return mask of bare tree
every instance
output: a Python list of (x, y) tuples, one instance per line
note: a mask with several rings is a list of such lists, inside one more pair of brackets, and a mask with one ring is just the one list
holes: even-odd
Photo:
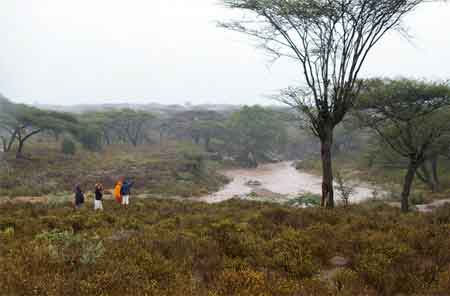
[(288, 89), (282, 93), (280, 100), (306, 116), (307, 125), (321, 141), (321, 154), (323, 170), (322, 206), (334, 207), (333, 179), (331, 149), (333, 141), (333, 133), (335, 126), (341, 122), (353, 104), (360, 88), (358, 76), (369, 53), (388, 31), (395, 30), (405, 33), (401, 25), (402, 18), (425, 0), (255, 0), (222, 0), (227, 7), (243, 10), (251, 13), (238, 20), (221, 24), (223, 27), (250, 35), (261, 41), (260, 45), (276, 57), (289, 57), (298, 61), (305, 82), (304, 86)]

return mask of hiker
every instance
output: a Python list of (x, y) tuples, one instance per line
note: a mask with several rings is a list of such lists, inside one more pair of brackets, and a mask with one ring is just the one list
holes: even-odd
[(123, 184), (121, 189), (122, 201), (122, 205), (126, 208), (127, 208), (129, 204), (129, 200), (131, 192), (131, 188), (134, 184), (135, 183), (128, 180), (126, 180)]
[(84, 201), (84, 194), (82, 190), (81, 189), (80, 185), (76, 185), (75, 190), (75, 208), (78, 209), (83, 205)]
[(114, 197), (116, 201), (120, 204), (122, 203), (122, 196), (121, 191), (123, 183), (123, 179), (121, 177), (116, 184), (114, 188)]
[(102, 184), (98, 183), (95, 186), (95, 195), (94, 206), (94, 210), (103, 210), (103, 206), (102, 202), (103, 198), (103, 188)]

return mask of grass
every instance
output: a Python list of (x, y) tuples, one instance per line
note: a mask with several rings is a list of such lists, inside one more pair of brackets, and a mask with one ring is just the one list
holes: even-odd
[[(89, 209), (74, 211), (68, 203), (52, 206), (41, 204), (0, 204), (0, 287), (2, 295), (247, 295), (441, 295), (446, 295), (450, 287), (450, 207), (445, 207), (430, 215), (414, 213), (402, 216), (398, 210), (378, 203), (369, 203), (331, 211), (316, 208), (300, 209), (265, 203), (233, 200), (218, 205), (155, 199), (133, 200), (130, 210), (124, 210), (111, 201), (105, 201), (105, 211), (96, 213)], [(324, 274), (334, 269), (329, 260), (337, 255), (345, 257), (349, 264), (335, 272), (331, 278), (324, 278)]]
[(72, 191), (77, 182), (87, 191), (92, 190), (94, 184), (99, 182), (104, 184), (105, 188), (111, 189), (117, 180), (122, 176), (130, 177), (135, 181), (137, 193), (147, 192), (169, 196), (173, 195), (186, 197), (204, 195), (221, 187), (227, 180), (216, 173), (213, 165), (203, 158), (202, 153), (190, 145), (186, 144), (172, 144), (163, 150), (157, 145), (140, 146), (136, 148), (125, 145), (121, 146), (106, 147), (101, 153), (96, 153), (79, 150), (77, 154), (71, 157), (66, 156), (60, 153), (58, 144), (45, 144), (34, 143), (30, 152), (33, 157), (31, 160), (16, 160), (13, 155), (9, 155), (7, 169), (0, 169), (0, 196), (34, 196), (53, 195)]

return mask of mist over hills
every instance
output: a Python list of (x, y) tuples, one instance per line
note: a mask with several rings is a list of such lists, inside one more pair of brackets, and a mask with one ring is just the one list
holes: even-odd
[(163, 114), (194, 110), (207, 110), (221, 112), (227, 112), (239, 110), (240, 105), (216, 104), (198, 104), (200, 105), (187, 104), (183, 105), (179, 104), (175, 104), (167, 105), (159, 103), (138, 104), (132, 103), (107, 103), (105, 104), (80, 104), (67, 106), (63, 105), (32, 104), (33, 106), (42, 109), (65, 112), (76, 113), (90, 112), (110, 110), (127, 109), (146, 111)]

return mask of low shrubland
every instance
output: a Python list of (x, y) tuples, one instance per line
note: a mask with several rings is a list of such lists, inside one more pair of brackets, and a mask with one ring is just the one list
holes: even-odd
[[(7, 203), (0, 204), (0, 291), (4, 295), (248, 295), (448, 295), (450, 286), (450, 207), (444, 207), (431, 214), (412, 213), (403, 215), (398, 210), (379, 203), (373, 203), (330, 210), (316, 208), (300, 209), (273, 204), (234, 200), (214, 205), (200, 203), (153, 199), (135, 199), (131, 207), (126, 211), (112, 201), (105, 201), (105, 211), (95, 213), (89, 207), (75, 212), (65, 201), (60, 205)], [(329, 262), (335, 256), (345, 258), (347, 263), (338, 269)]]
[(138, 193), (152, 192), (152, 194), (167, 196), (181, 196), (186, 197), (204, 195), (221, 187), (227, 180), (217, 174), (202, 152), (191, 144), (176, 143), (162, 150), (158, 145), (150, 145), (137, 147), (132, 147), (128, 145), (119, 145), (108, 147), (100, 153), (81, 150), (74, 155), (67, 155), (60, 153), (58, 145), (33, 143), (33, 159), (15, 159), (14, 155), (6, 155), (6, 166), (0, 167), (0, 196), (16, 197), (53, 195), (65, 192), (71, 192), (76, 184), (80, 184), (85, 191), (91, 191), (95, 183), (103, 183), (106, 189), (110, 189), (120, 177), (128, 177), (135, 181), (135, 188)]

